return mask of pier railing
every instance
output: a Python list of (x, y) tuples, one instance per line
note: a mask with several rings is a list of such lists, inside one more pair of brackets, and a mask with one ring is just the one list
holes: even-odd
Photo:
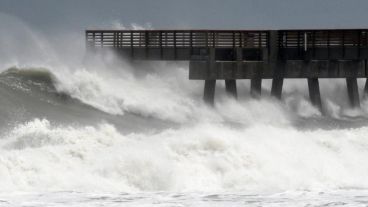
[(248, 48), (260, 48), (267, 47), (268, 41), (268, 31), (246, 31), (208, 30), (86, 30), (86, 38), (88, 45), (104, 47), (108, 47), (127, 48), (131, 47), (140, 48), (144, 47), (155, 48), (168, 48), (183, 47), (181, 48), (202, 47), (231, 48), (235, 47)]
[[(270, 51), (270, 34), (271, 30), (86, 30), (86, 42), (88, 47), (100, 47), (121, 49), (122, 53), (130, 54), (131, 58), (137, 59), (162, 60), (188, 60), (195, 56), (204, 56), (209, 53), (197, 50), (202, 49), (216, 48), (217, 60), (236, 60), (236, 49), (241, 48), (242, 52), (243, 60), (262, 60), (266, 54), (265, 51)], [(277, 30), (277, 37), (278, 56), (280, 59), (301, 60), (309, 60), (344, 59), (351, 60), (368, 58), (368, 30), (364, 29), (345, 29), (333, 30)], [(171, 57), (169, 53), (173, 54)]]
[(368, 37), (368, 30), (363, 29), (345, 30), (283, 30), (279, 31), (279, 44), (281, 58), (286, 59), (361, 59), (367, 57)]
[[(86, 42), (88, 49), (106, 51), (102, 48), (112, 49), (120, 55), (135, 60), (180, 60), (189, 61), (189, 79), (196, 80), (205, 80), (204, 99), (209, 105), (214, 103), (216, 80), (225, 80), (226, 91), (230, 96), (237, 97), (236, 79), (251, 79), (250, 89), (252, 97), (258, 97), (262, 92), (262, 79), (272, 79), (271, 95), (281, 99), (284, 78), (306, 78), (308, 82), (309, 95), (312, 103), (323, 111), (318, 78), (346, 78), (348, 96), (352, 107), (360, 106), (357, 78), (368, 78), (368, 29), (332, 29), (310, 30), (303, 30), (160, 30), (86, 30)], [(365, 93), (368, 94), (368, 81), (365, 87)]]
[(289, 48), (293, 47), (296, 48), (301, 48), (328, 47), (338, 47), (357, 46), (355, 47), (363, 46), (367, 47), (367, 40), (368, 30), (281, 30), (279, 35), (279, 39), (280, 47), (284, 47)]

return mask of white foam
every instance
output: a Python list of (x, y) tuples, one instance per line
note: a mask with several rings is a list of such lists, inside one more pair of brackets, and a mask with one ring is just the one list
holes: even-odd
[(335, 130), (298, 131), (290, 127), (279, 127), (268, 124), (235, 129), (221, 124), (205, 123), (174, 129), (168, 129), (156, 134), (136, 134), (122, 135), (110, 124), (101, 124), (96, 127), (75, 127), (54, 125), (45, 120), (36, 119), (30, 122), (17, 126), (1, 140), (0, 177), (1, 191), (15, 190), (19, 191), (78, 190), (87, 192), (94, 191), (123, 191), (127, 192), (154, 191), (235, 191), (243, 190), (249, 192), (276, 192), (284, 190), (316, 190), (350, 188), (368, 188), (367, 167), (364, 160), (368, 155), (367, 127), (357, 129)]
[[(145, 191), (258, 191), (307, 190), (350, 188), (368, 188), (366, 157), (368, 153), (367, 127), (352, 129), (319, 130), (302, 131), (293, 127), (294, 121), (301, 117), (305, 119), (319, 117), (320, 113), (309, 103), (305, 85), (298, 80), (286, 83), (283, 103), (266, 96), (259, 100), (249, 99), (249, 84), (239, 83), (239, 101), (229, 99), (223, 92), (223, 83), (219, 84), (215, 108), (209, 108), (202, 103), (203, 82), (189, 81), (186, 66), (162, 63), (133, 68), (129, 65), (109, 54), (97, 57), (93, 63), (87, 64), (65, 61), (75, 53), (59, 56), (63, 51), (49, 54), (40, 45), (32, 57), (14, 56), (17, 65), (28, 67), (41, 66), (46, 67), (55, 75), (57, 91), (64, 92), (94, 107), (111, 114), (135, 113), (145, 117), (167, 120), (181, 124), (177, 129), (166, 129), (157, 133), (121, 134), (109, 123), (102, 123), (95, 126), (62, 126), (44, 119), (35, 119), (14, 127), (0, 139), (0, 191), (42, 191), (63, 190), (100, 191), (124, 191), (128, 192)], [(342, 116), (354, 116), (368, 113), (367, 104), (363, 101), (363, 111), (349, 110), (345, 103), (339, 103), (347, 95), (341, 93), (342, 84), (338, 82), (327, 86), (322, 92), (323, 101), (327, 103), (328, 115), (338, 119)], [(263, 87), (263, 94), (269, 93), (269, 88)], [(76, 46), (77, 54), (84, 50)], [(40, 40), (30, 39), (37, 45)], [(321, 88), (327, 85), (322, 83)]]

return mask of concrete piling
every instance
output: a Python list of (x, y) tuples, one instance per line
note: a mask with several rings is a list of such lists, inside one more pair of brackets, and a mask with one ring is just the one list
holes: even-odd
[(279, 99), (281, 99), (282, 95), (283, 80), (284, 82), (283, 78), (274, 78), (272, 81), (271, 95)]
[(251, 92), (250, 90), (251, 97), (255, 98), (259, 98), (261, 94), (262, 79), (260, 78), (255, 78), (251, 79)]
[(365, 84), (363, 97), (364, 99), (368, 98), (368, 79), (366, 79), (366, 83)]
[(207, 69), (207, 73), (209, 77), (210, 78), (214, 78), (212, 79), (205, 80), (204, 91), (204, 97), (203, 95), (204, 102), (211, 106), (214, 106), (214, 100), (216, 84), (215, 69), (214, 65), (215, 63), (215, 48), (209, 48), (208, 50)]
[(308, 78), (308, 83), (309, 93), (310, 99), (312, 104), (318, 108), (321, 112), (322, 113), (324, 113), (322, 106), (321, 96), (320, 93), (319, 82), (318, 78)]
[(273, 76), (271, 92), (271, 95), (279, 99), (281, 99), (282, 95), (283, 79), (284, 71), (284, 67), (278, 67), (279, 63), (279, 56), (278, 37), (278, 32), (276, 31), (271, 31), (270, 34), (270, 46), (269, 63), (273, 64), (275, 67), (275, 73)]
[(360, 106), (359, 92), (358, 89), (357, 78), (346, 78), (347, 89), (350, 105), (355, 108)]
[(215, 88), (216, 86), (216, 80), (205, 80), (204, 91), (204, 97), (203, 95), (204, 102), (212, 106), (214, 105)]
[(232, 79), (230, 80), (225, 80), (225, 85), (227, 94), (232, 97), (236, 99), (237, 97), (237, 91), (236, 80)]

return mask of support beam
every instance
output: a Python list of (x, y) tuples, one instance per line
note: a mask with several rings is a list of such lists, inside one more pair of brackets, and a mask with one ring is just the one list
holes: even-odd
[(360, 106), (359, 92), (358, 89), (357, 78), (346, 78), (347, 88), (349, 100), (351, 106), (355, 108)]
[(279, 40), (279, 36), (278, 34), (279, 32), (275, 30), (271, 30), (273, 31), (270, 31), (269, 44), (269, 57), (264, 56), (264, 62), (266, 57), (268, 61), (272, 62), (276, 62), (279, 58), (279, 44), (278, 46)]
[(226, 91), (228, 95), (236, 99), (237, 97), (237, 91), (236, 80), (232, 79), (230, 80), (225, 80)]
[(313, 77), (324, 78), (345, 78), (350, 77), (363, 78), (367, 78), (364, 65), (362, 61), (338, 60), (339, 61), (321, 60), (306, 61), (296, 60), (291, 60), (285, 61), (281, 60), (277, 62), (251, 61), (244, 61), (237, 63), (230, 61), (216, 61), (213, 67), (215, 67), (214, 71), (215, 75), (210, 78), (206, 69), (209, 67), (206, 61), (200, 61), (192, 60), (190, 64), (191, 79), (197, 80), (216, 79), (248, 79), (257, 78), (268, 79), (279, 78), (281, 77), (285, 79), (298, 78), (309, 78)]
[(217, 79), (217, 73), (215, 65), (216, 62), (215, 57), (215, 48), (208, 48), (208, 52), (207, 69), (207, 78), (210, 79)]
[(270, 47), (269, 51), (270, 51), (269, 57), (269, 61), (275, 70), (274, 73), (272, 82), (271, 95), (279, 99), (281, 99), (282, 95), (282, 90), (283, 84), (284, 78), (283, 80), (285, 67), (283, 64), (280, 68), (279, 63), (279, 47), (278, 42), (279, 44), (279, 38), (278, 31), (270, 31)]
[(215, 105), (214, 104), (215, 89), (216, 85), (216, 80), (205, 80), (204, 90), (204, 94), (203, 98), (205, 102), (211, 106)]
[(281, 78), (273, 78), (272, 82), (271, 95), (279, 99), (281, 99), (282, 95), (282, 91), (283, 83), (284, 79), (280, 77)]
[(259, 98), (261, 94), (262, 79), (260, 78), (255, 78), (251, 79), (251, 90), (250, 92), (252, 97), (255, 98)]
[(322, 107), (322, 103), (321, 98), (319, 84), (318, 78), (308, 78), (308, 83), (309, 93), (310, 99), (312, 104), (318, 108), (321, 112), (323, 114), (324, 112)]
[(204, 102), (211, 106), (214, 106), (214, 101), (216, 82), (216, 77), (214, 63), (215, 65), (215, 48), (208, 48), (208, 52), (209, 54), (207, 62), (207, 75), (209, 79), (205, 80), (204, 93), (204, 97), (203, 95)]

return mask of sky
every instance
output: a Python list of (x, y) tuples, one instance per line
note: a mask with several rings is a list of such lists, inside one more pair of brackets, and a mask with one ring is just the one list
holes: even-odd
[(17, 17), (32, 27), (47, 32), (59, 32), (65, 30), (104, 29), (110, 29), (115, 22), (128, 26), (133, 23), (140, 25), (151, 24), (154, 29), (277, 29), (330, 28), (368, 28), (368, 0), (0, 0), (0, 13)]

